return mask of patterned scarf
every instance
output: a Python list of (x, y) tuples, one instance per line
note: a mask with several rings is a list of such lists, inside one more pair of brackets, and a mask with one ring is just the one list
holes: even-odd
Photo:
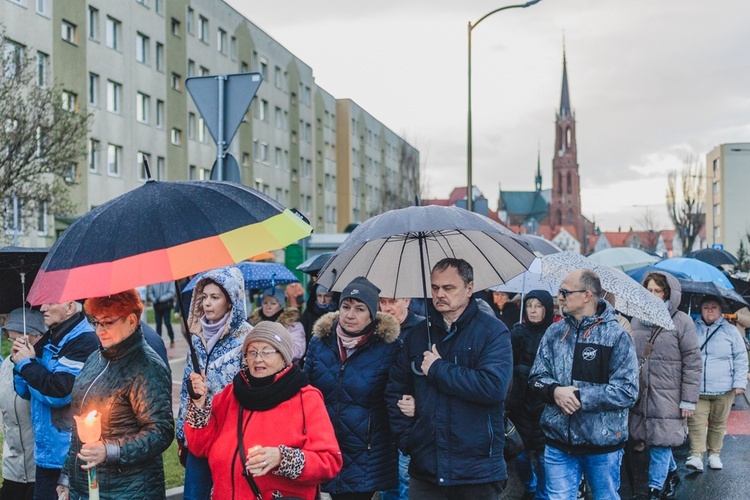
[(374, 331), (378, 323), (378, 319), (375, 319), (360, 332), (357, 334), (353, 334), (345, 330), (337, 320), (335, 329), (338, 339), (338, 343), (342, 361), (344, 361), (358, 348), (367, 342)]

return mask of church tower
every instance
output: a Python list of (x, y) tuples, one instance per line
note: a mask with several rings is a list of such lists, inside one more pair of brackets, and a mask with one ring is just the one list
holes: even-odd
[(579, 241), (583, 240), (584, 222), (581, 214), (580, 189), (577, 156), (575, 115), (571, 110), (568, 84), (565, 49), (563, 55), (563, 75), (560, 108), (556, 116), (556, 135), (554, 156), (552, 164), (552, 195), (549, 210), (549, 224), (554, 228), (561, 226), (573, 226), (576, 232), (575, 236)]

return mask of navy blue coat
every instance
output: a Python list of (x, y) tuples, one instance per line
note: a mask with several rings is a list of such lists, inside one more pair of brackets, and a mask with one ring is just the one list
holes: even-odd
[[(463, 484), (480, 484), (508, 479), (503, 455), (504, 441), (504, 401), (512, 373), (512, 352), (508, 328), (496, 318), (481, 312), (473, 299), (448, 332), (441, 314), (430, 307), (430, 328), (431, 338), (441, 357), (433, 363), (427, 376), (416, 376), (412, 370), (412, 362), (419, 369), (428, 343), (426, 320), (415, 326), (406, 338), (397, 362), (391, 372), (386, 392), (392, 430), (403, 453), (411, 456), (409, 471), (413, 477), (443, 486)], [(412, 394), (416, 402), (416, 413), (414, 418), (403, 416), (396, 404), (403, 394)]]
[(390, 430), (384, 394), (389, 372), (401, 347), (400, 330), (397, 320), (389, 314), (377, 313), (379, 323), (369, 340), (342, 363), (335, 328), (339, 312), (325, 314), (315, 324), (304, 367), (311, 384), (322, 392), (344, 460), (342, 471), (330, 482), (322, 486), (323, 490), (330, 493), (368, 492), (385, 490), (396, 486), (398, 457), (395, 443)]

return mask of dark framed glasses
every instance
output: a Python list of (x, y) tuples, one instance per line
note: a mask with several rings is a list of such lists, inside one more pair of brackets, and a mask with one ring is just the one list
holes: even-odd
[(568, 290), (561, 288), (558, 290), (558, 294), (562, 296), (564, 300), (565, 298), (566, 300), (569, 294), (578, 293), (583, 293), (587, 291), (586, 289), (578, 290)]

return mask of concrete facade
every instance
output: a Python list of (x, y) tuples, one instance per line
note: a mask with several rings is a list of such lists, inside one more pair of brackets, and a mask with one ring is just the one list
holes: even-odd
[(745, 249), (749, 248), (746, 236), (750, 231), (750, 213), (748, 213), (747, 188), (750, 184), (750, 143), (728, 143), (717, 146), (706, 155), (706, 201), (705, 205), (706, 215), (706, 245), (721, 244), (725, 250), (736, 255), (739, 247), (740, 241), (744, 239)]

